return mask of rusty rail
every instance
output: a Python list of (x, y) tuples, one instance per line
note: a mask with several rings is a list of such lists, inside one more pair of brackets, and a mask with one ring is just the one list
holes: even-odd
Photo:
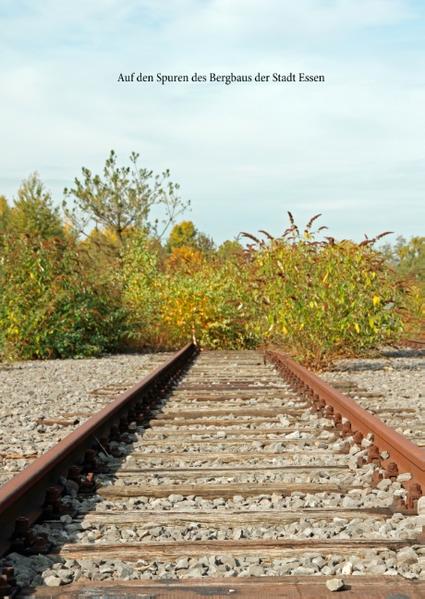
[[(293, 360), (284, 353), (276, 350), (267, 350), (265, 354), (267, 359), (273, 363), (285, 379), (298, 390), (305, 393), (311, 400), (315, 409), (324, 413), (328, 418), (333, 418), (336, 427), (340, 429), (342, 435), (352, 435), (356, 443), (361, 444), (364, 437), (371, 434), (374, 442), (368, 448), (367, 460), (383, 467), (387, 478), (394, 478), (401, 472), (408, 472), (413, 476), (406, 486), (408, 492), (407, 501), (401, 502), (400, 507), (411, 511), (415, 510), (417, 501), (422, 495), (425, 490), (425, 451), (391, 428), (359, 405), (355, 401), (333, 388), (313, 373)], [(383, 451), (389, 453), (388, 457), (382, 458)]]
[[(69, 478), (81, 486), (93, 487), (93, 476), (96, 452), (104, 449), (111, 437), (118, 432), (125, 432), (130, 419), (137, 417), (161, 393), (165, 391), (196, 354), (199, 350), (193, 343), (189, 343), (159, 367), (90, 418), (83, 424), (0, 488), (0, 556), (9, 550), (12, 540), (17, 537), (24, 538), (29, 535), (28, 529), (42, 514), (45, 510), (57, 507), (62, 489), (58, 483), (61, 477)], [(85, 459), (88, 466), (84, 468)], [(82, 464), (81, 475), (79, 468)]]

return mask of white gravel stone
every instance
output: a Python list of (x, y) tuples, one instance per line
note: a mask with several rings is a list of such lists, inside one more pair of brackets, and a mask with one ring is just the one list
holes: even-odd
[(408, 481), (412, 479), (412, 474), (408, 472), (404, 473), (403, 473), (397, 476), (397, 481), (400, 482), (404, 482)]
[(342, 579), (338, 578), (333, 578), (335, 579), (330, 579), (326, 581), (326, 587), (332, 592), (340, 591), (345, 587), (344, 582)]
[(52, 587), (57, 587), (61, 585), (62, 583), (61, 579), (58, 577), (51, 575), (44, 578), (44, 582), (47, 586)]

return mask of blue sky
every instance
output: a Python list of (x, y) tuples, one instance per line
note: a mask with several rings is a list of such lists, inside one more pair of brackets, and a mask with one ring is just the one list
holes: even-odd
[[(83, 165), (98, 172), (112, 147), (123, 164), (132, 150), (140, 152), (143, 165), (158, 171), (169, 168), (185, 199), (191, 199), (192, 209), (186, 216), (218, 241), (236, 236), (239, 231), (265, 228), (276, 234), (286, 227), (286, 210), (291, 210), (301, 224), (318, 211), (334, 236), (359, 238), (389, 229), (406, 236), (425, 234), (425, 82), (423, 78), (425, 53), (425, 3), (407, 0), (151, 0), (0, 0), (0, 48), (1, 70), (0, 118), (1, 153), (0, 192), (12, 199), (21, 180), (36, 169), (59, 204), (64, 186), (69, 186)], [(132, 73), (232, 73), (239, 74), (304, 72), (325, 74), (325, 84), (152, 84), (118, 84), (117, 75)]]

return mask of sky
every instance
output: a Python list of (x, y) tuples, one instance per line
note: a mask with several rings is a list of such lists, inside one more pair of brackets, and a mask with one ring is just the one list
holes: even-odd
[[(241, 231), (267, 230), (276, 236), (286, 228), (288, 209), (302, 226), (315, 213), (322, 213), (321, 224), (327, 225), (333, 237), (359, 239), (389, 230), (406, 237), (425, 234), (425, 3), (417, 0), (192, 0), (0, 0), (0, 56), (1, 72), (0, 115), (0, 192), (12, 200), (22, 180), (36, 170), (59, 205), (64, 187), (69, 187), (84, 165), (99, 173), (110, 150), (115, 149), (120, 164), (127, 164), (131, 151), (140, 152), (140, 164), (157, 172), (170, 168), (172, 180), (181, 184), (180, 195), (192, 204), (185, 216), (218, 242), (235, 237)], [(233, 74), (238, 75), (306, 73), (325, 75), (325, 82), (206, 83), (120, 83), (117, 77), (133, 73), (154, 74)]]

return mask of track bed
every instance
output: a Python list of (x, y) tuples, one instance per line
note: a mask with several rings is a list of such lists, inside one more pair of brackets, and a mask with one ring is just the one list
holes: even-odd
[(379, 460), (367, 459), (372, 442), (370, 435), (356, 444), (350, 434), (343, 437), (332, 416), (313, 411), (308, 396), (285, 381), (272, 364), (265, 364), (262, 353), (253, 352), (202, 352), (169, 393), (157, 397), (148, 415), (130, 422), (127, 430), (97, 455), (96, 490), (89, 495), (69, 484), (63, 502), (70, 512), (34, 525), (34, 534), (45, 534), (50, 544), (47, 555), (23, 556), (15, 552), (4, 558), (13, 565), (20, 586), (31, 585), (25, 596), (46, 597), (122, 597), (126, 596), (173, 597), (259, 597), (332, 597), (325, 583), (334, 578), (343, 578), (346, 597), (366, 596), (367, 584), (375, 597), (401, 596), (414, 597), (425, 596), (425, 549), (422, 532), (425, 517), (396, 508), (407, 496), (405, 484), (411, 475), (403, 473), (387, 478)]

